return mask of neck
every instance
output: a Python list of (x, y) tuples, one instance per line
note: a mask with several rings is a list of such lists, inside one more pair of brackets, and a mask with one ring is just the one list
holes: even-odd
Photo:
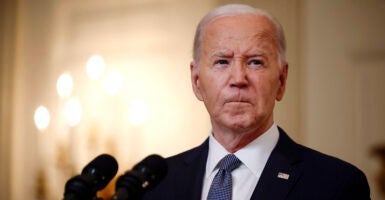
[(261, 126), (251, 130), (240, 130), (222, 129), (218, 129), (213, 127), (213, 135), (216, 140), (230, 153), (234, 153), (240, 149), (244, 147), (264, 133), (273, 125), (273, 121), (264, 126)]

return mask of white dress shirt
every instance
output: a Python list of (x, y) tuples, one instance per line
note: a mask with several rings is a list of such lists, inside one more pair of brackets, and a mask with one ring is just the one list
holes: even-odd
[[(276, 124), (274, 123), (267, 131), (246, 146), (234, 153), (242, 163), (239, 168), (232, 171), (233, 186), (232, 190), (233, 200), (243, 200), (250, 199), (270, 155), (278, 141), (279, 136), (279, 132)], [(206, 200), (213, 179), (219, 168), (218, 164), (221, 159), (229, 153), (211, 134), (209, 138), (209, 149), (204, 178), (201, 199)]]

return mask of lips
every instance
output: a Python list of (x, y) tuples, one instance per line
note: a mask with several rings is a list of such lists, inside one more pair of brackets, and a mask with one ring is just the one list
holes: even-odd
[(234, 116), (235, 115), (243, 115), (243, 114), (251, 109), (252, 109), (253, 105), (250, 102), (246, 101), (226, 101), (228, 102), (224, 103), (222, 108), (223, 108), (225, 112), (229, 113)]
[(227, 92), (229, 93), (224, 93), (224, 104), (239, 105), (248, 104), (252, 104), (252, 99), (247, 96), (249, 96), (246, 91), (240, 90), (234, 90), (232, 91)]
[(249, 102), (239, 101), (231, 101), (224, 104), (227, 104), (225, 105), (239, 106), (246, 105), (250, 105), (250, 103)]
[(246, 103), (251, 104), (251, 101), (249, 99), (236, 97), (237, 98), (232, 97), (234, 98), (229, 98), (225, 99), (224, 104), (230, 104), (228, 103), (237, 104), (241, 104)]

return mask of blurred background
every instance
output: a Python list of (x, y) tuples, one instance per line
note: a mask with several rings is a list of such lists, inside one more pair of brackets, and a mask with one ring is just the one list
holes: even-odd
[[(383, 199), (385, 164), (385, 41), (385, 0), (324, 0), (187, 0), (10, 0), (0, 0), (0, 199), (19, 200), (35, 200), (62, 199), (65, 181), (79, 173), (87, 163), (101, 153), (109, 153), (119, 160), (119, 175), (148, 155), (155, 153), (167, 157), (201, 144), (210, 132), (209, 118), (202, 103), (196, 100), (191, 88), (189, 66), (191, 60), (193, 35), (197, 24), (202, 16), (214, 7), (228, 3), (246, 3), (269, 11), (280, 20), (285, 30), (288, 46), (289, 76), (287, 92), (283, 101), (278, 103), (275, 115), (276, 122), (297, 142), (352, 163), (366, 172), (372, 191), (372, 199)], [(114, 188), (112, 184), (99, 195), (108, 197)]]

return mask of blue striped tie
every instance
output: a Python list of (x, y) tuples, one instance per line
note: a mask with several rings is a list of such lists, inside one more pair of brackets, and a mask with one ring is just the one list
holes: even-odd
[(232, 178), (231, 174), (232, 170), (233, 170), (240, 166), (241, 162), (234, 154), (227, 154), (221, 161), (219, 170), (215, 176), (211, 185), (208, 195), (207, 200), (231, 200), (232, 198)]

